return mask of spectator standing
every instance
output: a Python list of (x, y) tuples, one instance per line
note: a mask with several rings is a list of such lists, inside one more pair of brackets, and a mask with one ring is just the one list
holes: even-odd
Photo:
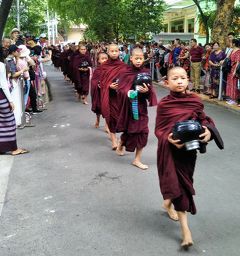
[(210, 72), (211, 80), (211, 87), (210, 85), (211, 93), (210, 98), (216, 98), (218, 97), (218, 93), (220, 80), (220, 70), (222, 61), (224, 60), (226, 56), (224, 52), (224, 51), (221, 50), (220, 45), (218, 42), (214, 42), (216, 43), (213, 43), (213, 51), (210, 55), (209, 60), (209, 64), (211, 68), (211, 74)]
[(191, 39), (190, 59), (191, 63), (191, 78), (193, 85), (192, 91), (195, 91), (199, 93), (201, 92), (200, 85), (201, 67), (202, 58), (204, 53), (204, 51), (202, 47), (198, 46), (197, 41), (196, 39)]
[(19, 29), (16, 28), (12, 29), (12, 30), (10, 34), (11, 40), (11, 44), (16, 44), (17, 41), (20, 34), (20, 33)]
[(212, 93), (210, 87), (210, 66), (209, 61), (210, 55), (212, 52), (212, 46), (210, 44), (206, 44), (204, 47), (205, 49), (205, 53), (203, 57), (202, 67), (203, 69), (204, 75), (202, 80), (204, 85), (204, 94), (207, 95), (212, 95)]
[(228, 104), (233, 105), (237, 104), (237, 100), (239, 100), (239, 92), (237, 88), (237, 85), (238, 79), (236, 76), (236, 69), (238, 65), (240, 62), (240, 39), (233, 39), (232, 44), (233, 42), (233, 49), (230, 56), (231, 62), (231, 70), (229, 74), (228, 75), (227, 79), (226, 96), (230, 97), (230, 98), (227, 102)]
[(186, 46), (186, 43), (185, 42), (181, 42), (181, 50), (179, 56), (179, 62), (180, 66), (184, 68), (186, 71), (189, 77), (190, 73), (190, 65), (189, 56), (189, 52)]
[(182, 49), (181, 48), (180, 43), (180, 39), (176, 38), (178, 39), (175, 39), (173, 45), (174, 45), (173, 54), (173, 66), (180, 66), (179, 57), (180, 54)]
[(0, 133), (0, 154), (5, 154), (3, 153), (11, 152), (13, 156), (21, 154), (28, 153), (29, 151), (17, 147), (16, 134), (16, 127), (15, 118), (13, 112), (13, 111), (15, 107), (14, 105), (12, 96), (11, 96), (8, 84), (6, 77), (6, 68), (5, 70), (3, 51), (2, 47), (0, 47), (0, 118), (0, 128), (1, 126)]
[(130, 65), (130, 54), (128, 48), (128, 46), (126, 45), (123, 46), (124, 53), (123, 62), (129, 65)]
[(15, 107), (14, 113), (16, 121), (17, 126), (21, 126), (22, 122), (23, 108), (22, 95), (21, 97), (22, 93), (23, 88), (22, 88), (20, 83), (19, 82), (19, 78), (24, 75), (22, 74), (29, 69), (28, 67), (18, 70), (17, 67), (16, 63), (16, 59), (19, 58), (21, 49), (19, 48), (15, 45), (11, 45), (9, 48), (9, 54), (7, 58), (6, 57), (6, 62), (7, 76), (9, 79), (11, 87), (11, 93)]

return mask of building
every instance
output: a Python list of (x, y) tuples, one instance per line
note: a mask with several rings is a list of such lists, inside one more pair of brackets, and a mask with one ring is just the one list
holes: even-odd
[[(168, 5), (167, 9), (164, 14), (164, 30), (159, 34), (154, 36), (153, 39), (157, 42), (162, 41), (163, 43), (167, 43), (177, 38), (179, 38), (184, 41), (188, 41), (192, 38), (196, 38), (199, 43), (205, 44), (206, 40), (206, 35), (200, 20), (200, 15), (197, 7), (192, 0), (165, 0)], [(204, 0), (199, 2), (203, 10), (213, 10), (216, 8), (214, 2)], [(239, 0), (236, 0), (236, 4), (239, 3)]]

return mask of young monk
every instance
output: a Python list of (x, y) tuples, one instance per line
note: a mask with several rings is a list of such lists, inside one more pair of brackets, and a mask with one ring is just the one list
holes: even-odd
[(110, 44), (108, 47), (108, 54), (109, 58), (101, 67), (101, 76), (100, 80), (101, 94), (101, 109), (103, 117), (106, 119), (107, 124), (110, 131), (110, 135), (112, 143), (112, 150), (116, 150), (117, 148), (116, 126), (119, 113), (118, 112), (118, 102), (117, 98), (118, 80), (119, 75), (124, 71), (127, 65), (120, 60), (119, 57), (120, 52), (118, 46), (115, 44)]
[[(169, 217), (175, 220), (179, 219), (182, 233), (182, 241), (181, 246), (185, 249), (194, 244), (191, 233), (188, 225), (187, 212), (191, 212), (191, 214), (196, 214), (196, 209), (193, 198), (195, 194), (193, 186), (193, 177), (197, 155), (197, 150), (187, 151), (181, 141), (173, 139), (172, 129), (176, 123), (180, 121), (193, 120), (198, 120), (204, 129), (204, 131), (200, 136), (201, 145), (206, 145), (212, 139), (214, 139), (219, 148), (223, 150), (223, 142), (211, 118), (207, 117), (203, 111), (204, 107), (200, 99), (197, 95), (186, 92), (187, 87), (189, 82), (186, 71), (180, 67), (176, 67), (169, 70), (165, 84), (170, 89), (170, 94), (162, 99), (158, 105), (155, 132), (158, 139), (157, 164), (160, 183), (160, 187), (164, 200), (163, 207), (167, 210)], [(171, 207), (173, 203), (175, 210)]]
[(132, 65), (128, 67), (124, 73), (119, 77), (118, 95), (119, 103), (119, 115), (117, 127), (117, 132), (123, 132), (121, 139), (118, 145), (116, 152), (119, 156), (124, 155), (124, 147), (127, 151), (132, 152), (136, 151), (135, 158), (132, 163), (135, 166), (143, 170), (148, 169), (148, 166), (142, 163), (141, 158), (142, 152), (147, 143), (149, 130), (148, 125), (148, 117), (147, 103), (148, 101), (150, 106), (157, 105), (157, 98), (151, 84), (136, 85), (138, 88), (136, 99), (138, 104), (138, 116), (137, 121), (134, 117), (132, 111), (132, 100), (128, 96), (129, 91), (133, 89), (133, 84), (136, 77), (139, 73), (149, 73), (150, 71), (143, 67), (144, 59), (144, 55), (142, 49), (136, 47), (132, 52), (130, 59)]
[(101, 98), (100, 83), (101, 65), (107, 61), (108, 59), (108, 55), (105, 53), (99, 53), (98, 57), (97, 55), (97, 60), (98, 66), (95, 70), (92, 77), (91, 82), (91, 92), (92, 104), (92, 108), (91, 110), (96, 114), (96, 118), (95, 127), (98, 128), (99, 128), (101, 111)]
[(88, 53), (87, 54), (87, 49), (85, 45), (81, 44), (79, 46), (79, 53), (76, 58), (75, 66), (76, 78), (76, 84), (75, 84), (79, 99), (81, 99), (83, 104), (88, 104), (87, 99), (87, 97), (89, 93), (89, 86), (90, 72), (90, 68), (92, 65), (91, 60)]

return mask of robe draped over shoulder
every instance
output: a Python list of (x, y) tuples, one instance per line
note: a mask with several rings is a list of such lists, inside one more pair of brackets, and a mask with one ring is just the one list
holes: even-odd
[(101, 86), (101, 109), (103, 117), (105, 118), (109, 128), (111, 132), (115, 133), (116, 131), (116, 127), (118, 116), (118, 105), (117, 94), (116, 90), (111, 89), (110, 86), (113, 82), (115, 80), (119, 78), (120, 74), (124, 72), (127, 66), (126, 64), (118, 59), (116, 60), (108, 59), (105, 63), (101, 65), (100, 88)]
[(91, 110), (95, 113), (99, 115), (101, 114), (101, 97), (100, 82), (101, 68), (100, 66), (96, 68), (93, 74), (91, 81), (91, 90), (92, 106)]
[(157, 105), (157, 97), (151, 84), (147, 93), (138, 93), (138, 104), (139, 120), (134, 120), (132, 112), (132, 103), (128, 96), (128, 91), (132, 89), (132, 85), (138, 73), (149, 73), (148, 69), (141, 68), (137, 68), (133, 66), (129, 66), (125, 71), (119, 78), (118, 97), (119, 112), (118, 113), (118, 120), (116, 128), (116, 132), (123, 132), (121, 137), (122, 143), (126, 148), (127, 151), (133, 152), (137, 148), (141, 148), (145, 147), (147, 143), (149, 130), (148, 125), (148, 111), (147, 107), (149, 101), (149, 106)]
[(176, 122), (191, 120), (198, 120), (203, 125), (208, 127), (211, 132), (212, 137), (220, 149), (223, 149), (223, 142), (218, 132), (212, 119), (204, 114), (204, 107), (199, 97), (193, 94), (182, 94), (171, 92), (169, 95), (163, 98), (158, 105), (155, 130), (155, 134), (158, 139), (157, 164), (160, 185), (160, 189), (164, 199), (171, 199), (177, 211), (186, 211), (196, 214), (196, 209), (193, 198), (195, 191), (193, 187), (193, 176), (197, 154), (197, 150), (187, 151), (184, 149), (178, 149), (173, 145), (168, 142), (168, 136), (172, 131), (172, 129)]

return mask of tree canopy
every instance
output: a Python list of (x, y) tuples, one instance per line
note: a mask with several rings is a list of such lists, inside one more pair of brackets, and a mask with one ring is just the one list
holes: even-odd
[(159, 33), (162, 29), (162, 23), (163, 13), (165, 5), (163, 0), (84, 0), (68, 0), (64, 1), (52, 0), (48, 0), (50, 8), (57, 12), (61, 19), (77, 24), (82, 22), (88, 26), (86, 35), (99, 40), (115, 40), (132, 38), (137, 39), (145, 39), (149, 37), (149, 33)]
[[(206, 38), (206, 42), (209, 42), (210, 36), (210, 30), (212, 31), (211, 36), (211, 41), (219, 41), (223, 46), (224, 44), (225, 38), (229, 32), (234, 32), (238, 34), (240, 30), (240, 7), (235, 5), (236, 0), (192, 0), (196, 5), (199, 11), (200, 15), (200, 20), (203, 24), (206, 32), (207, 37)], [(214, 10), (209, 7), (215, 5), (216, 9)]]
[[(37, 0), (33, 1), (29, 0), (21, 0), (19, 1), (20, 5), (20, 26), (21, 31), (25, 32), (29, 32), (35, 35), (39, 35), (42, 32), (46, 30), (46, 19), (47, 1), (43, 0)], [(11, 8), (7, 21), (6, 26), (4, 31), (7, 36), (13, 28), (18, 26), (17, 25), (17, 12), (16, 1), (14, 1)]]

